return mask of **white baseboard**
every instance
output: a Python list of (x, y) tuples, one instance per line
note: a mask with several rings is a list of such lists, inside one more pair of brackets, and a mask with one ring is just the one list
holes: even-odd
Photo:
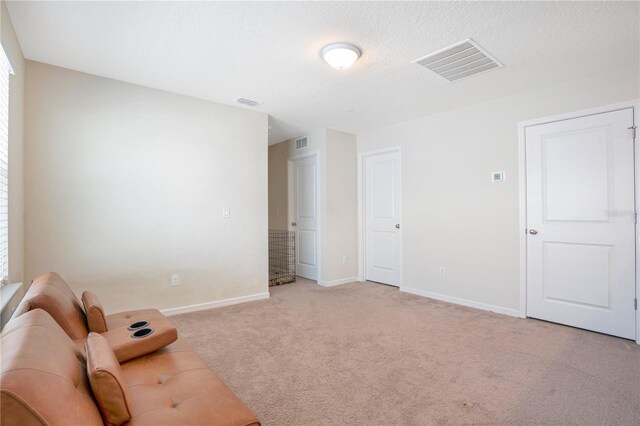
[(164, 315), (169, 316), (205, 310), (215, 308), (232, 305), (254, 301), (268, 299), (270, 296), (269, 292), (264, 292), (250, 295), (232, 298), (209, 302), (160, 310)]
[(328, 281), (317, 280), (317, 284), (324, 287), (330, 287), (349, 283), (358, 281), (358, 277), (349, 277), (347, 278), (340, 279), (336, 280)]
[(483, 303), (441, 294), (409, 287), (400, 287), (400, 291), (409, 293), (437, 300), (469, 307), (497, 313), (515, 317), (521, 317), (521, 314), (519, 310), (487, 304)]

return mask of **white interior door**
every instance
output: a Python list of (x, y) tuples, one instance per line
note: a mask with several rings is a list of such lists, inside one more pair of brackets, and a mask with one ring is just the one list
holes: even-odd
[(364, 157), (364, 210), (365, 222), (364, 226), (365, 236), (365, 279), (382, 283), (399, 286), (401, 277), (401, 259), (402, 235), (400, 227), (401, 207), (401, 190), (400, 157), (399, 151)]
[(292, 174), (292, 189), (293, 199), (292, 220), (291, 225), (296, 235), (296, 263), (297, 275), (313, 280), (317, 280), (318, 267), (317, 262), (318, 255), (317, 250), (318, 229), (317, 180), (317, 157), (313, 156), (293, 161)]
[(635, 338), (635, 296), (634, 145), (631, 127), (634, 123), (632, 108), (529, 127), (526, 131), (527, 226), (527, 316), (627, 338)]

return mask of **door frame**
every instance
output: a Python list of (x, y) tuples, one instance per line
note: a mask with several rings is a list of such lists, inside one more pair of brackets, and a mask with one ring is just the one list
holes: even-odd
[[(527, 127), (572, 119), (633, 108), (634, 125), (639, 127), (636, 131), (636, 140), (634, 144), (634, 168), (635, 184), (634, 202), (636, 213), (638, 209), (638, 203), (640, 199), (640, 174), (638, 170), (640, 163), (640, 150), (637, 146), (640, 136), (640, 99), (629, 101), (556, 115), (518, 122), (519, 187), (519, 227), (518, 231), (519, 239), (519, 280), (520, 302), (519, 317), (527, 318), (527, 236), (526, 232), (527, 222), (526, 163), (526, 155), (525, 144)], [(640, 227), (636, 223), (635, 236), (636, 282), (636, 298), (640, 300)], [(636, 343), (640, 345), (640, 310), (636, 310)]]
[[(384, 154), (397, 153), (399, 158), (400, 190), (400, 222), (401, 226), (400, 231), (404, 236), (403, 205), (404, 201), (402, 179), (402, 157), (400, 145), (388, 148), (374, 150), (358, 153), (357, 176), (358, 204), (357, 208), (358, 222), (358, 281), (365, 281), (366, 262), (365, 249), (365, 205), (365, 189), (366, 177), (364, 176), (365, 170), (365, 162), (366, 158)], [(403, 252), (404, 238), (401, 238), (401, 243), (399, 248), (400, 254), (399, 277), (398, 288), (402, 288), (403, 284), (403, 262), (404, 264)]]
[(287, 230), (295, 232), (295, 229), (291, 224), (295, 215), (294, 205), (293, 201), (294, 197), (293, 186), (293, 170), (294, 162), (315, 157), (316, 165), (316, 213), (317, 217), (316, 230), (316, 263), (317, 267), (316, 276), (316, 284), (322, 280), (323, 258), (321, 250), (323, 246), (322, 242), (323, 220), (323, 209), (321, 203), (323, 199), (321, 188), (321, 172), (323, 161), (320, 150), (317, 150), (298, 155), (294, 155), (287, 158)]

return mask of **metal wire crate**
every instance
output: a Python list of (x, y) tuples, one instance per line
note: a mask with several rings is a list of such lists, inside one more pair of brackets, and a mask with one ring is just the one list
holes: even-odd
[(294, 282), (296, 281), (295, 243), (295, 233), (292, 231), (269, 230), (269, 286), (274, 286)]

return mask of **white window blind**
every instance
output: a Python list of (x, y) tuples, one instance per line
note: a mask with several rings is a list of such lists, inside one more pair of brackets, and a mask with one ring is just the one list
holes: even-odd
[(9, 101), (9, 80), (12, 69), (3, 48), (0, 45), (0, 275), (3, 285), (8, 282), (8, 155)]

